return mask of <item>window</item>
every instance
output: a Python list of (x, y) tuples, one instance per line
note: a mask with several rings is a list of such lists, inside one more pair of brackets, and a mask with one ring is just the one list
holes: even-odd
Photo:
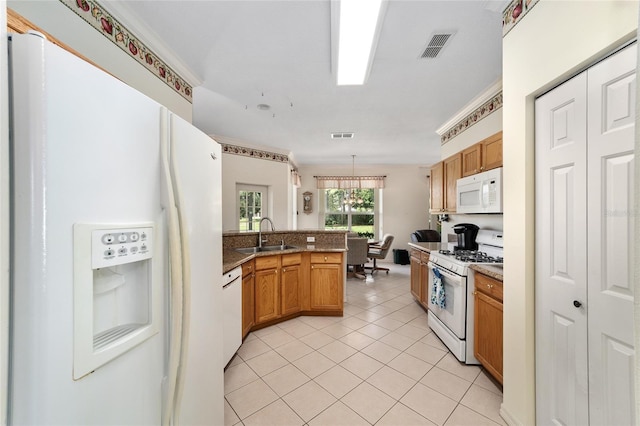
[[(375, 234), (375, 189), (354, 189), (350, 190), (342, 189), (325, 189), (325, 229), (332, 230), (350, 230), (368, 238), (374, 238)], [(357, 201), (352, 204), (344, 202), (350, 197)]]
[(237, 185), (238, 195), (238, 230), (242, 232), (258, 230), (260, 221), (262, 217), (267, 215), (266, 209), (268, 205), (267, 200), (267, 187), (246, 185)]

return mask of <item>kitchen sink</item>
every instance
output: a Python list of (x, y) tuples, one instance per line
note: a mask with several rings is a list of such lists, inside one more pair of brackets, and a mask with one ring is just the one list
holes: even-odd
[(279, 251), (298, 248), (296, 246), (286, 245), (275, 245), (271, 246), (253, 247), (240, 248), (236, 248), (235, 250), (242, 253), (249, 254), (264, 252)]

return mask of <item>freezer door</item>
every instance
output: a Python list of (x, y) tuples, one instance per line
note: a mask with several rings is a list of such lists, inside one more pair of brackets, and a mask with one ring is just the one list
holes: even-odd
[[(11, 266), (12, 270), (10, 400), (10, 424), (160, 424), (164, 361), (164, 318), (159, 323), (159, 332), (76, 381), (73, 377), (74, 283), (74, 225), (78, 223), (109, 224), (155, 224), (153, 263), (167, 265), (164, 216), (160, 203), (160, 105), (94, 67), (35, 35), (14, 35), (11, 42), (12, 107), (12, 215), (13, 225)], [(166, 289), (166, 265), (152, 271), (153, 281)]]
[(221, 210), (221, 146), (211, 138), (177, 116), (169, 113), (170, 158), (174, 192), (180, 213), (180, 233), (183, 247), (184, 311), (184, 329), (182, 359), (183, 368), (179, 380), (175, 415), (176, 424), (224, 424), (223, 364), (222, 355), (222, 233)]

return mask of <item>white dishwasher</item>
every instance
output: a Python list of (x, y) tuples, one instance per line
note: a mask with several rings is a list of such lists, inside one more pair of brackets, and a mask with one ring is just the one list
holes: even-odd
[(240, 266), (223, 275), (223, 360), (223, 365), (227, 365), (242, 343), (242, 270)]

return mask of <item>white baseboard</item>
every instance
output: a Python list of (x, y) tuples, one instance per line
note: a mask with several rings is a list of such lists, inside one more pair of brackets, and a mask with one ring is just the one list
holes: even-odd
[(516, 418), (512, 416), (504, 406), (504, 404), (501, 404), (499, 413), (503, 420), (510, 426), (522, 426), (523, 424), (516, 419)]

